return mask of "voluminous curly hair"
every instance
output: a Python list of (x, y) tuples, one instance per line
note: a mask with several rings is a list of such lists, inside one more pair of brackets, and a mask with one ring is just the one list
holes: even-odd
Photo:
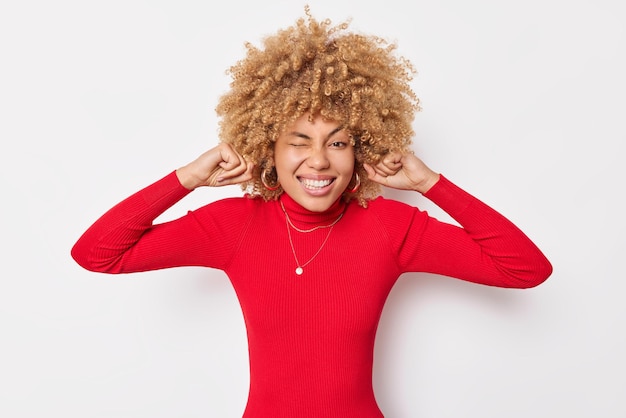
[(356, 197), (361, 205), (366, 206), (366, 201), (380, 194), (380, 185), (368, 179), (362, 163), (376, 164), (387, 153), (393, 151), (407, 152), (413, 135), (412, 124), (415, 112), (419, 110), (419, 100), (410, 86), (415, 70), (408, 60), (395, 54), (397, 45), (375, 36), (348, 32), (348, 21), (332, 27), (329, 19), (319, 22), (314, 19), (307, 5), (305, 9), (306, 18), (299, 18), (294, 25), (265, 38), (262, 50), (246, 42), (247, 54), (227, 71), (231, 76), (230, 90), (220, 98), (216, 110), (220, 121), (219, 140), (231, 144), (246, 160), (254, 164), (253, 179), (241, 185), (243, 190), (268, 200), (275, 199), (282, 193), (282, 189), (271, 191), (262, 185), (261, 174), (264, 169), (274, 173), (273, 146), (279, 135), (298, 118), (304, 114), (317, 115), (335, 121), (346, 129), (354, 145), (356, 170), (362, 185), (356, 193), (343, 193), (346, 201)]

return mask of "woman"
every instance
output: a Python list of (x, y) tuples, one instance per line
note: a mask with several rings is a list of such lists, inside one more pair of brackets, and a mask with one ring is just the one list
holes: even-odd
[[(203, 266), (224, 270), (232, 282), (243, 310), (248, 335), (250, 364), (250, 390), (244, 417), (351, 417), (366, 418), (383, 416), (375, 401), (372, 385), (372, 367), (375, 333), (385, 300), (398, 277), (405, 272), (429, 272), (498, 287), (528, 288), (542, 283), (551, 273), (551, 265), (538, 248), (509, 220), (429, 168), (409, 150), (413, 132), (411, 126), (419, 102), (409, 85), (414, 70), (407, 60), (394, 56), (394, 47), (377, 38), (347, 32), (347, 23), (336, 26), (316, 21), (306, 8), (307, 18), (265, 40), (263, 50), (248, 45), (247, 56), (230, 69), (233, 78), (230, 91), (221, 98), (216, 109), (221, 119), (219, 145), (114, 206), (83, 234), (71, 251), (75, 261), (88, 270), (109, 273), (125, 273), (185, 266)], [(246, 195), (215, 201), (173, 221), (156, 224), (152, 221), (196, 188), (240, 184)], [(417, 208), (379, 196), (381, 186), (419, 192), (450, 214), (461, 226), (442, 223)]]

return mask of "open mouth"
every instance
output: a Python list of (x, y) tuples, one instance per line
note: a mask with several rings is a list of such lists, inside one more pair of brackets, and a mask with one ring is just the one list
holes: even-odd
[(307, 189), (314, 190), (318, 190), (326, 187), (333, 183), (335, 179), (330, 179), (318, 180), (303, 178), (298, 178), (301, 184)]

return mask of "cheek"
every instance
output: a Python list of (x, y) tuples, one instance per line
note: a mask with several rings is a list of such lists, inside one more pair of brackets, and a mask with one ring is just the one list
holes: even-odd
[(302, 158), (297, 155), (297, 153), (290, 149), (276, 149), (274, 155), (274, 162), (277, 172), (292, 172), (300, 165)]
[(352, 174), (355, 167), (355, 160), (354, 153), (347, 153), (342, 155), (335, 159), (333, 163), (337, 169), (343, 173), (347, 173)]

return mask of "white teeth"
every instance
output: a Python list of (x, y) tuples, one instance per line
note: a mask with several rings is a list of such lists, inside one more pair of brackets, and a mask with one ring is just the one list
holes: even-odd
[(332, 183), (332, 180), (318, 180), (306, 179), (302, 178), (301, 180), (300, 178), (301, 183), (307, 188), (317, 189), (325, 187)]

